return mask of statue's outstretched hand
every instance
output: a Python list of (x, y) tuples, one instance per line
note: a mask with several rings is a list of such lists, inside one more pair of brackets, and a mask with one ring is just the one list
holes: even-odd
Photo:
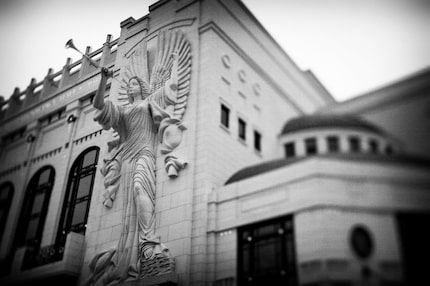
[(102, 67), (101, 72), (102, 76), (107, 79), (108, 78), (114, 77), (113, 76), (113, 71), (112, 71), (105, 67)]

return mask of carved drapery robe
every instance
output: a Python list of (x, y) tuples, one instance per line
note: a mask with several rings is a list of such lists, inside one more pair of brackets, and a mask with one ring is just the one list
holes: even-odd
[[(107, 100), (102, 110), (97, 111), (94, 120), (99, 122), (105, 129), (113, 128), (120, 136), (120, 144), (110, 160), (106, 160), (102, 172), (105, 177), (105, 198), (104, 205), (110, 207), (116, 195), (123, 195), (122, 224), (122, 232), (116, 249), (107, 250), (95, 256), (91, 263), (90, 267), (93, 273), (87, 284), (92, 285), (108, 285), (127, 280), (140, 278), (140, 259), (152, 259), (155, 254), (167, 251), (160, 241), (159, 237), (155, 232), (155, 167), (158, 126), (163, 119), (169, 118), (169, 114), (165, 112), (165, 108), (173, 103), (162, 87), (146, 99), (134, 105), (118, 106)], [(149, 247), (151, 255), (145, 256), (144, 253)]]

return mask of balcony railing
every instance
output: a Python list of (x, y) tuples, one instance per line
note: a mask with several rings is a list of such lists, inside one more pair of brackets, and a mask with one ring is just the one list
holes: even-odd
[(84, 235), (72, 232), (70, 232), (66, 238), (64, 247), (52, 245), (41, 247), (36, 252), (35, 248), (26, 246), (18, 249), (15, 253), (12, 264), (12, 268), (10, 274), (0, 278), (0, 285), (17, 284), (45, 277), (56, 276), (66, 273), (69, 275), (78, 277), (81, 270), (84, 251)]

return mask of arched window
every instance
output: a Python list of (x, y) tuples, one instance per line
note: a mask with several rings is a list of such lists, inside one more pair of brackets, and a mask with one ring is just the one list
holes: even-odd
[(11, 203), (12, 203), (13, 193), (14, 192), (12, 183), (8, 182), (7, 182), (0, 184), (0, 241), (2, 239), (7, 220), (8, 215)]
[(21, 214), (17, 237), (16, 238), (18, 246), (27, 245), (36, 246), (40, 245), (44, 224), (48, 209), (51, 192), (54, 184), (55, 174), (55, 169), (51, 166), (45, 166), (37, 171), (33, 176), (28, 184)]
[(99, 147), (91, 147), (80, 154), (73, 164), (70, 172), (61, 215), (59, 229), (57, 239), (61, 240), (56, 243), (65, 243), (65, 236), (71, 231), (84, 234), (85, 233), (91, 197), (99, 151)]

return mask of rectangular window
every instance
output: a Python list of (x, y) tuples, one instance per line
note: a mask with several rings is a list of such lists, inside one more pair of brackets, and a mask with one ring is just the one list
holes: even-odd
[(238, 135), (240, 139), (245, 140), (246, 140), (246, 122), (240, 118), (238, 120)]
[(308, 138), (306, 139), (305, 140), (305, 146), (306, 154), (308, 155), (312, 155), (317, 153), (318, 152), (317, 147), (317, 143), (316, 138)]
[(328, 137), (327, 138), (327, 144), (328, 152), (330, 153), (334, 153), (339, 152), (339, 138), (335, 136), (330, 136)]
[(285, 149), (285, 157), (288, 158), (295, 157), (295, 147), (294, 142), (289, 142), (284, 145)]
[(391, 145), (387, 145), (385, 148), (385, 154), (388, 155), (392, 155), (394, 154), (394, 150), (392, 146)]
[(360, 142), (359, 138), (354, 136), (355, 137), (349, 137), (348, 139), (351, 153), (352, 152), (360, 152)]
[(372, 139), (372, 140), (369, 141), (369, 146), (371, 154), (372, 153), (376, 153), (374, 154), (378, 153), (379, 149), (379, 145), (377, 141)]
[(262, 138), (261, 134), (257, 131), (254, 130), (254, 146), (255, 150), (259, 151), (260, 153), (261, 149), (261, 138)]
[(246, 226), (238, 229), (238, 285), (297, 285), (297, 276), (293, 221), (292, 215), (282, 218)]
[(229, 128), (229, 119), (230, 109), (226, 106), (223, 104), (221, 104), (221, 124), (227, 128)]

